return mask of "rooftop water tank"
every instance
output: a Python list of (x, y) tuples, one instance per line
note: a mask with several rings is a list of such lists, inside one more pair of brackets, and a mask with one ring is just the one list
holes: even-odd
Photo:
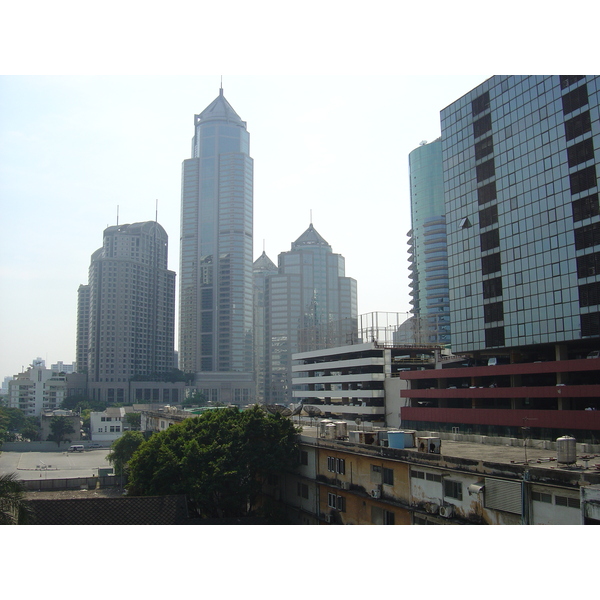
[(557, 448), (557, 462), (565, 464), (571, 464), (576, 463), (577, 459), (576, 452), (576, 439), (571, 436), (562, 436), (556, 440)]

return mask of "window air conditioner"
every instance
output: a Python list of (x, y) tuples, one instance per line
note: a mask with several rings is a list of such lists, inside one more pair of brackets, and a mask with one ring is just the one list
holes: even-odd
[(451, 518), (454, 514), (454, 505), (446, 505), (444, 506), (440, 506), (439, 511), (439, 515), (442, 517), (447, 518)]

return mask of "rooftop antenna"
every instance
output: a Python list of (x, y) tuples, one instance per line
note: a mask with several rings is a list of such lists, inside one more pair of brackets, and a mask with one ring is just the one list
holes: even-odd
[(310, 223), (312, 226), (313, 222), (312, 209), (310, 209)]
[(119, 205), (117, 205), (117, 213), (116, 224), (118, 228), (119, 222)]
[(158, 199), (156, 199), (155, 208), (155, 222), (158, 223)]
[(265, 253), (265, 239), (263, 239), (263, 253)]
[(223, 78), (221, 74), (220, 92), (221, 97), (223, 94)]

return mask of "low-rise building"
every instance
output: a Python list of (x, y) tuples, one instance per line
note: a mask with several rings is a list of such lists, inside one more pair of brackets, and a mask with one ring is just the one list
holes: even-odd
[(44, 410), (40, 416), (41, 436), (42, 441), (48, 440), (49, 437), (52, 433), (51, 423), (54, 417), (60, 417), (68, 420), (72, 427), (74, 433), (69, 433), (66, 437), (72, 442), (81, 440), (81, 427), (82, 423), (80, 415), (70, 410), (58, 410)]
[(600, 458), (597, 453), (600, 447), (575, 444), (574, 438), (562, 438), (555, 442), (515, 440), (514, 446), (491, 443), (508, 441), (491, 438), (479, 442), (465, 441), (464, 436), (411, 431), (376, 430), (360, 439), (350, 431), (347, 439), (324, 438), (318, 428), (306, 427), (299, 438), (300, 466), (297, 474), (286, 474), (281, 484), (281, 497), (293, 522), (299, 524), (576, 524), (597, 522), (600, 515)]
[(129, 427), (126, 420), (126, 416), (127, 412), (132, 411), (131, 407), (109, 407), (101, 412), (90, 412), (90, 436), (93, 441), (98, 442), (112, 442), (120, 437)]

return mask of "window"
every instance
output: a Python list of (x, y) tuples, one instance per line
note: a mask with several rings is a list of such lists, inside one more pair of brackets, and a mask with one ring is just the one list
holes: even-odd
[(567, 141), (569, 141), (587, 132), (591, 131), (591, 125), (590, 112), (586, 111), (575, 117), (565, 122), (565, 137)]
[(444, 480), (444, 496), (447, 497), (453, 498), (458, 500), (462, 500), (462, 483), (457, 481), (449, 480)]
[(346, 501), (345, 497), (337, 495), (333, 493), (328, 493), (328, 507), (342, 512), (346, 511)]
[(488, 255), (481, 258), (482, 272), (483, 275), (487, 275), (501, 270), (501, 262), (500, 253), (496, 253), (494, 254)]
[(303, 450), (300, 451), (300, 456), (299, 461), (301, 465), (307, 466), (308, 464), (308, 452)]
[(579, 301), (580, 307), (594, 306), (600, 304), (600, 282), (595, 282), (584, 285), (579, 285)]
[(573, 167), (577, 165), (585, 162), (594, 158), (594, 149), (592, 139), (588, 138), (574, 145), (567, 148), (568, 162), (569, 167)]
[(500, 296), (502, 295), (502, 281), (501, 277), (494, 278), (483, 281), (483, 298), (487, 299)]
[(421, 479), (425, 479), (425, 473), (420, 471), (411, 470), (411, 477), (414, 478)]
[(600, 312), (581, 314), (581, 336), (596, 336), (600, 335)]
[(341, 474), (345, 474), (345, 459), (341, 459), (333, 457), (327, 457), (327, 468), (329, 472)]
[(578, 81), (582, 80), (586, 76), (580, 75), (560, 75), (559, 77), (560, 81), (561, 89), (565, 89)]
[(597, 186), (595, 166), (590, 166), (569, 175), (571, 194), (575, 194)]
[(490, 231), (482, 233), (480, 236), (480, 245), (481, 251), (486, 251), (494, 248), (499, 247), (500, 243), (499, 238), (499, 229), (495, 229)]
[(385, 468), (383, 468), (383, 483), (389, 485), (394, 485), (394, 473), (393, 469)]
[(597, 252), (577, 257), (577, 268), (578, 278), (583, 278), (596, 275), (596, 274), (600, 273), (600, 252)]
[(474, 99), (471, 104), (472, 108), (472, 115), (475, 116), (480, 113), (486, 110), (490, 107), (490, 98), (489, 91), (488, 91)]
[(481, 182), (495, 175), (495, 170), (494, 161), (495, 160), (491, 159), (487, 161), (476, 166), (476, 174), (477, 182)]
[(496, 302), (494, 303), (484, 305), (484, 322), (487, 323), (499, 321), (503, 321), (503, 302)]
[(587, 85), (585, 84), (562, 96), (563, 114), (568, 114), (579, 108), (580, 108), (588, 103)]
[(297, 495), (302, 498), (304, 499), (308, 499), (309, 495), (308, 489), (308, 485), (307, 484), (298, 482), (297, 485)]
[(575, 246), (576, 250), (579, 250), (600, 244), (600, 223), (596, 222), (576, 229), (574, 230), (575, 238)]
[(437, 474), (431, 473), (426, 473), (426, 480), (435, 482), (440, 483), (442, 482), (442, 476)]
[(481, 136), (492, 129), (491, 119), (491, 115), (489, 114), (473, 122), (473, 129), (474, 137), (477, 138)]
[(493, 200), (497, 199), (496, 182), (491, 182), (477, 189), (478, 200), (479, 205), (482, 205)]
[(572, 202), (573, 218), (575, 222), (590, 218), (599, 214), (599, 207), (598, 194), (593, 194)]
[(382, 467), (378, 465), (373, 465), (372, 463), (371, 468), (371, 479), (370, 477), (371, 482), (378, 483), (382, 483)]
[(555, 505), (567, 507), (572, 508), (580, 509), (580, 500), (577, 498), (566, 497), (560, 496), (554, 496)]
[(486, 138), (475, 144), (475, 159), (478, 160), (492, 153), (493, 151), (493, 140), (491, 136)]
[(487, 227), (493, 224), (498, 222), (498, 212), (496, 204), (489, 207), (479, 211), (479, 221), (480, 227)]
[(552, 496), (551, 494), (536, 492), (532, 492), (531, 497), (533, 501), (537, 501), (547, 503), (552, 503)]
[(384, 524), (385, 525), (394, 525), (395, 523), (395, 513), (390, 511), (384, 510), (383, 514)]
[(485, 330), (485, 343), (486, 347), (497, 347), (505, 345), (505, 336), (503, 327), (493, 327)]

